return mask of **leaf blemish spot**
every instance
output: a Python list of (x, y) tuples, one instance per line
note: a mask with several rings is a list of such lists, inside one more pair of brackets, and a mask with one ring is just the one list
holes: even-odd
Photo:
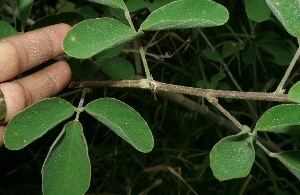
[(74, 42), (75, 40), (75, 36), (73, 34), (70, 38), (70, 40)]

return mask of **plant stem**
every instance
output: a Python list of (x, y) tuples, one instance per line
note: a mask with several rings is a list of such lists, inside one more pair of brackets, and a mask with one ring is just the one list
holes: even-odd
[(153, 80), (152, 76), (151, 76), (149, 68), (147, 62), (144, 50), (142, 46), (141, 45), (140, 43), (140, 49), (139, 49), (141, 57), (144, 67), (146, 75), (146, 78), (148, 82)]
[(87, 90), (85, 87), (82, 92), (82, 95), (78, 105), (77, 110), (75, 121), (78, 121), (79, 120), (79, 116), (80, 114), (83, 110), (83, 105), (84, 101), (87, 91)]
[(274, 157), (274, 153), (270, 152), (264, 145), (257, 140), (256, 143), (260, 148), (266, 152), (268, 156), (273, 157)]
[(220, 111), (233, 123), (241, 130), (243, 129), (243, 128), (242, 124), (238, 123), (240, 122), (238, 121), (225, 109), (218, 103), (218, 99), (217, 98), (208, 96), (209, 97), (206, 97), (208, 101), (212, 104)]
[(125, 12), (124, 10), (125, 16), (131, 28), (132, 28), (135, 32), (136, 30), (131, 19), (130, 13), (127, 9)]
[(135, 62), (136, 75), (142, 76), (143, 75), (143, 71), (142, 66), (140, 53), (138, 51), (140, 46), (139, 41), (140, 40), (133, 40), (133, 43), (134, 51), (137, 51), (133, 53)]
[[(147, 62), (144, 50), (142, 46), (140, 41), (138, 42), (139, 44), (139, 50), (141, 57), (142, 61), (145, 71), (147, 81), (150, 83), (153, 79), (150, 73), (150, 72)], [(125, 15), (126, 18), (129, 23), (130, 27), (135, 31), (137, 32), (135, 28), (131, 19), (129, 11), (124, 11)]]
[(152, 80), (150, 83), (148, 79), (141, 79), (137, 80), (127, 80), (115, 81), (111, 80), (105, 81), (74, 81), (70, 83), (69, 88), (93, 88), (106, 87), (129, 88), (135, 88), (148, 89), (154, 91), (164, 91), (176, 93), (205, 97), (228, 98), (235, 99), (258, 100), (268, 101), (287, 102), (291, 102), (288, 98), (287, 94), (274, 93), (254, 92), (249, 92), (229, 91), (208, 89), (196, 88), (184, 86), (169, 84), (164, 83)]
[[(293, 68), (300, 55), (300, 46), (299, 46), (289, 66), (285, 73), (285, 74), (282, 79), (275, 92), (276, 93), (282, 93), (284, 92), (283, 88)], [(298, 44), (300, 40), (298, 38)]]

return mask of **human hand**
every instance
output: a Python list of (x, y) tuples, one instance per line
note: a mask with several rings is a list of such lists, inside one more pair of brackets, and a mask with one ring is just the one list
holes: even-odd
[(71, 76), (71, 71), (69, 66), (66, 62), (62, 61), (57, 62), (35, 73), (17, 80), (5, 82), (14, 78), (21, 73), (33, 68), (50, 59), (63, 54), (62, 45), (62, 41), (70, 27), (65, 24), (58, 24), (56, 25), (50, 26), (0, 40), (0, 88), (5, 98), (6, 106), (6, 117), (0, 126), (0, 148), (3, 144), (3, 136), (5, 128), (5, 124), (16, 114), (35, 102), (45, 98), (53, 96), (63, 89), (70, 82)]

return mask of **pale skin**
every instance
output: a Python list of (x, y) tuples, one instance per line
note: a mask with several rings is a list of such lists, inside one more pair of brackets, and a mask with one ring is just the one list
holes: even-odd
[(58, 24), (56, 25), (50, 26), (0, 40), (0, 88), (2, 91), (5, 98), (7, 111), (6, 117), (0, 126), (0, 148), (3, 144), (3, 136), (7, 122), (16, 114), (32, 104), (42, 99), (53, 96), (67, 86), (71, 78), (71, 71), (69, 66), (66, 62), (62, 61), (57, 62), (43, 69), (28, 76), (15, 80), (11, 80), (23, 72), (33, 68), (48, 60), (59, 56), (63, 54), (62, 45), (62, 41), (70, 27), (69, 25), (63, 24)]

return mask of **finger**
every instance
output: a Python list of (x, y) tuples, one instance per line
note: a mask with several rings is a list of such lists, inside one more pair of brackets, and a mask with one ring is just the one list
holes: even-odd
[(50, 97), (56, 94), (60, 91), (66, 86), (67, 86), (71, 78), (71, 71), (69, 66), (66, 62), (60, 61), (37, 72), (31, 75), (15, 81), (0, 84), (0, 88), (2, 91), (5, 98), (7, 112), (6, 113), (6, 117), (4, 123), (8, 122), (13, 116), (28, 106), (35, 102), (45, 98)]
[(5, 126), (0, 126), (0, 149), (1, 147), (2, 146), (4, 142), (3, 141), (3, 137), (5, 129)]
[(66, 24), (57, 24), (25, 33), (3, 39), (0, 42), (0, 68), (1, 72), (0, 77), (0, 82), (6, 81), (15, 77), (19, 74), (36, 66), (50, 59), (58, 56), (63, 54), (62, 45), (63, 39), (67, 32), (70, 28), (70, 26)]

